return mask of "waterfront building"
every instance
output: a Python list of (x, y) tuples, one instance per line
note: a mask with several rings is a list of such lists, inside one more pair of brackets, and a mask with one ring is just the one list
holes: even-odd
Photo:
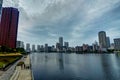
[(114, 43), (111, 43), (110, 48), (111, 49), (115, 49), (115, 47)]
[(2, 14), (0, 26), (0, 45), (2, 46), (6, 46), (10, 48), (16, 48), (17, 35), (18, 25), (19, 13), (18, 9), (10, 7), (4, 7), (2, 10)]
[(83, 51), (87, 51), (89, 46), (88, 44), (83, 44), (82, 48), (83, 46)]
[(110, 38), (108, 37), (106, 37), (107, 44), (107, 48), (110, 48)]
[(55, 52), (56, 50), (55, 46), (53, 44), (52, 46), (52, 51)]
[(63, 51), (63, 37), (59, 37), (59, 42), (60, 48), (59, 46), (59, 51)]
[(48, 52), (52, 52), (52, 46), (48, 46), (47, 51)]
[(92, 44), (93, 48), (93, 51), (98, 51), (99, 50), (99, 46), (97, 41), (96, 41)]
[(67, 50), (69, 46), (69, 42), (64, 42), (64, 46)]
[(120, 50), (120, 38), (115, 38), (117, 39), (114, 39), (115, 50)]
[(106, 32), (105, 31), (101, 31), (98, 33), (99, 43), (99, 44), (101, 51), (106, 51), (107, 49), (107, 43)]
[(47, 52), (48, 52), (48, 44), (45, 44), (45, 46), (44, 51)]
[(37, 45), (37, 52), (40, 52), (40, 45)]
[(59, 52), (60, 44), (61, 43), (56, 43), (56, 51)]
[(83, 47), (81, 46), (76, 46), (75, 48), (75, 52), (82, 52), (83, 51)]
[(16, 48), (24, 48), (24, 42), (22, 41), (17, 41), (16, 46)]
[(43, 52), (44, 52), (44, 46), (42, 44), (40, 47), (40, 51)]
[(35, 52), (36, 51), (35, 46), (33, 43), (32, 48), (32, 52)]
[(26, 45), (26, 51), (29, 52), (31, 51), (30, 46), (30, 44), (28, 42)]

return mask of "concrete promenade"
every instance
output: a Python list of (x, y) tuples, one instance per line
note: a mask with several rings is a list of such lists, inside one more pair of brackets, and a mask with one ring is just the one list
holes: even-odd
[(16, 66), (16, 69), (10, 80), (33, 80), (32, 75), (31, 68), (30, 64), (31, 64), (30, 60), (30, 56), (28, 54), (27, 57), (23, 59), (24, 65), (20, 66)]

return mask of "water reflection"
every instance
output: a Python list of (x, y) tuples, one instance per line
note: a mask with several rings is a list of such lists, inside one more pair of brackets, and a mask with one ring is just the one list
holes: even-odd
[(31, 56), (32, 68), (35, 80), (119, 80), (120, 78), (120, 57), (114, 54), (81, 54), (74, 54), (56, 53), (32, 53)]
[(63, 57), (63, 53), (59, 53), (58, 56), (57, 60), (58, 60), (59, 65), (58, 65), (60, 70), (64, 70), (64, 66), (63, 61), (64, 61)]
[(108, 55), (103, 55), (101, 58), (103, 70), (104, 74), (105, 80), (119, 80), (120, 78), (120, 71), (118, 69), (118, 65), (116, 56), (114, 55), (108, 54), (110, 55), (106, 54)]

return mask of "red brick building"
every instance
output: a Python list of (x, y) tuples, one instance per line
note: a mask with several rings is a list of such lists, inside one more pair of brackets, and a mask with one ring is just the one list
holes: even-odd
[(18, 27), (19, 13), (18, 9), (10, 7), (6, 7), (2, 9), (2, 14), (0, 26), (0, 46), (6, 46), (12, 48), (16, 48), (17, 33)]

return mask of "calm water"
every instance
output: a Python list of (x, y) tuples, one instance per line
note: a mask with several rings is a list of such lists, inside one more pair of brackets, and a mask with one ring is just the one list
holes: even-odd
[(34, 80), (120, 80), (120, 56), (118, 56), (114, 54), (74, 54), (56, 53), (32, 53), (31, 56), (32, 68), (33, 72)]

